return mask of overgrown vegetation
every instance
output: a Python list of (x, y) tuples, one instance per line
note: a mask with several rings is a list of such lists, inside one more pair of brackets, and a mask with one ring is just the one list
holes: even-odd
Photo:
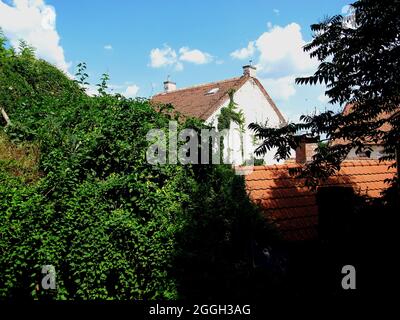
[[(187, 166), (176, 165), (152, 166), (146, 162), (146, 133), (153, 128), (167, 128), (173, 113), (156, 111), (146, 99), (127, 99), (119, 95), (106, 94), (108, 75), (102, 77), (97, 97), (89, 97), (81, 87), (87, 83), (86, 65), (80, 64), (76, 81), (72, 81), (54, 66), (35, 58), (33, 50), (23, 43), (17, 52), (8, 46), (5, 38), (0, 35), (0, 104), (6, 111), (12, 122), (9, 126), (0, 126), (0, 298), (54, 299), (158, 299), (189, 298), (199, 294), (204, 298), (247, 295), (251, 291), (252, 267), (251, 245), (259, 231), (258, 243), (262, 244), (270, 234), (247, 197), (242, 179), (226, 166)], [(54, 265), (56, 272), (57, 290), (43, 290), (41, 286), (41, 270), (43, 265)], [(203, 126), (197, 121), (191, 119), (179, 126)], [(191, 281), (198, 283), (197, 287), (192, 286)]]

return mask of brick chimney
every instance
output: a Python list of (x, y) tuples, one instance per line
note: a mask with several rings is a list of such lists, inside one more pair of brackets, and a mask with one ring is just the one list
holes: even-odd
[(315, 153), (315, 149), (319, 146), (318, 145), (319, 138), (307, 136), (306, 134), (303, 135), (298, 137), (299, 139), (299, 146), (296, 150), (296, 163), (300, 163), (302, 164), (313, 161), (312, 160), (312, 158)]
[(251, 77), (256, 77), (256, 67), (250, 64), (248, 65), (246, 65), (242, 67), (243, 69), (243, 74), (246, 75), (247, 75)]
[(169, 92), (175, 91), (176, 89), (176, 83), (169, 80), (168, 80), (163, 83), (164, 85), (164, 91), (168, 93)]

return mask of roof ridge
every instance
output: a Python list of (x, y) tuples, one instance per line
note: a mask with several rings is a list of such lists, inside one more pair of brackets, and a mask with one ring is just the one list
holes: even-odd
[(286, 122), (286, 120), (277, 106), (265, 88), (262, 84), (257, 78), (253, 78), (255, 82), (266, 98), (270, 104), (272, 108), (275, 112), (280, 120), (280, 121), (282, 124)]
[(238, 77), (235, 77), (227, 79), (217, 81), (206, 83), (199, 84), (186, 87), (177, 89), (173, 91), (169, 92), (162, 92), (154, 95), (153, 97), (160, 95), (166, 95), (164, 94), (174, 93), (180, 91), (188, 90), (202, 87), (215, 84), (223, 83), (231, 81), (236, 81), (241, 79), (247, 76), (242, 76)]
[(293, 168), (301, 167), (303, 165), (296, 163), (290, 164), (286, 163), (288, 164), (279, 164), (265, 165), (261, 165), (255, 166), (253, 167), (255, 171), (258, 170), (279, 170)]
[(393, 163), (393, 161), (391, 161), (385, 160), (381, 161), (374, 159), (363, 159), (361, 160), (345, 160), (341, 163), (341, 167), (358, 166), (378, 166), (389, 165)]
[[(352, 166), (350, 167), (359, 166), (380, 166), (393, 164), (393, 161), (385, 160), (381, 161), (373, 159), (365, 159), (361, 160), (345, 160), (341, 163), (341, 167), (347, 167)], [(300, 167), (304, 166), (302, 164), (294, 163), (288, 163), (284, 164), (280, 164), (264, 165), (253, 166), (254, 171), (261, 170), (279, 170), (293, 168)]]

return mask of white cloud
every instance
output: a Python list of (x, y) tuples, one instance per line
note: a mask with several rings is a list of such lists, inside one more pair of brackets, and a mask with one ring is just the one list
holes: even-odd
[(104, 46), (104, 49), (107, 50), (113, 50), (113, 49), (112, 45), (108, 44)]
[(213, 60), (213, 56), (207, 53), (197, 49), (192, 49), (192, 50), (187, 47), (181, 47), (178, 52), (179, 54), (172, 48), (166, 45), (162, 48), (155, 48), (151, 50), (150, 55), (150, 62), (149, 66), (156, 68), (171, 66), (177, 71), (183, 70), (184, 66), (182, 62), (185, 62), (197, 64), (205, 64), (210, 62)]
[(177, 64), (177, 56), (176, 51), (171, 48), (170, 47), (165, 45), (162, 49), (158, 48), (152, 49), (150, 53), (150, 66), (154, 68), (158, 68), (167, 66)]
[(232, 58), (238, 59), (242, 60), (250, 57), (254, 55), (255, 50), (254, 41), (251, 41), (246, 48), (237, 49), (230, 54)]
[(188, 47), (183, 47), (179, 49), (179, 60), (189, 62), (196, 64), (205, 64), (210, 62), (214, 59), (213, 58), (210, 54), (203, 52), (197, 49), (190, 50)]
[(23, 39), (35, 48), (38, 56), (52, 63), (67, 73), (70, 64), (65, 60), (64, 51), (60, 43), (60, 37), (56, 29), (56, 12), (53, 6), (45, 4), (45, 0), (13, 0), (11, 4), (6, 4), (4, 1), (0, 0), (0, 26), (3, 30), (6, 36), (14, 47), (18, 47), (19, 40)]
[(126, 96), (128, 98), (132, 98), (136, 97), (139, 90), (139, 87), (136, 85), (131, 85), (127, 87), (125, 91), (124, 96)]
[(277, 15), (281, 14), (280, 13), (280, 10), (278, 9), (273, 9), (273, 12)]
[(98, 95), (98, 87), (95, 85), (87, 85), (85, 86), (86, 90), (86, 93), (90, 96), (94, 96)]
[[(140, 88), (135, 84), (130, 83), (132, 82), (127, 82), (123, 84), (108, 84), (108, 88), (106, 91), (109, 93), (119, 93), (123, 95), (128, 98), (132, 98), (136, 97), (138, 92)], [(87, 85), (85, 86), (86, 90), (86, 93), (91, 96), (95, 96), (99, 95), (99, 91), (98, 93), (99, 87), (96, 85)]]
[(291, 75), (278, 78), (271, 78), (261, 79), (261, 81), (266, 90), (270, 93), (273, 99), (280, 100), (287, 100), (296, 93), (295, 84), (295, 76)]
[(258, 72), (265, 75), (267, 74), (276, 73), (282, 76), (296, 74), (301, 75), (313, 71), (318, 64), (316, 59), (311, 59), (308, 53), (303, 52), (303, 47), (306, 43), (302, 36), (300, 24), (292, 23), (283, 27), (279, 26), (274, 26), (268, 21), (267, 26), (268, 30), (260, 35), (257, 40), (249, 42), (247, 48), (238, 49), (231, 53), (231, 56), (238, 59), (244, 59), (256, 55), (258, 60), (257, 65)]
[(346, 5), (342, 7), (341, 12), (344, 15), (349, 15), (354, 13), (354, 7), (351, 5)]
[(287, 101), (291, 97), (296, 94), (295, 77), (304, 76), (315, 71), (319, 61), (309, 58), (309, 54), (304, 52), (303, 48), (306, 43), (302, 35), (300, 26), (296, 23), (291, 23), (285, 26), (275, 26), (268, 22), (266, 31), (259, 36), (258, 39), (249, 42), (246, 48), (239, 49), (231, 53), (232, 57), (240, 59), (248, 58), (253, 55), (259, 76), (261, 80), (274, 99)]
[(292, 23), (284, 27), (278, 26), (273, 26), (270, 30), (262, 34), (256, 41), (256, 48), (260, 54), (259, 59), (258, 66), (261, 71), (268, 72), (280, 71), (281, 73), (285, 72), (288, 74), (309, 72), (315, 69), (317, 62), (315, 59), (311, 59), (308, 53), (303, 52), (303, 47), (306, 43), (302, 36), (300, 26), (296, 23)]

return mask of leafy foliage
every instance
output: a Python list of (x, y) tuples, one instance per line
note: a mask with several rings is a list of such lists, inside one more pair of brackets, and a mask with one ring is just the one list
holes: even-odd
[(253, 124), (249, 127), (256, 132), (256, 136), (264, 140), (255, 153), (262, 154), (274, 147), (278, 148), (275, 157), (279, 159), (287, 159), (291, 149), (297, 148), (296, 133), (301, 130), (315, 137), (324, 136), (328, 141), (340, 143), (330, 143), (323, 148), (318, 148), (313, 162), (305, 166), (304, 175), (312, 180), (316, 177), (327, 177), (340, 168), (340, 164), (346, 157), (350, 150), (354, 148), (359, 152), (369, 152), (368, 143), (382, 143), (384, 147), (384, 159), (395, 159), (396, 151), (399, 155), (400, 127), (400, 77), (399, 73), (400, 37), (400, 8), (399, 1), (385, 0), (381, 1), (361, 0), (354, 3), (356, 27), (347, 28), (342, 15), (326, 18), (323, 22), (310, 26), (314, 33), (313, 40), (303, 48), (313, 58), (317, 58), (321, 63), (313, 76), (297, 78), (295, 83), (310, 85), (325, 84), (328, 89), (325, 94), (330, 98), (330, 103), (348, 104), (352, 105), (351, 112), (335, 113), (329, 110), (320, 114), (304, 115), (300, 118), (300, 123), (290, 123), (283, 128), (271, 129), (258, 124)]
[(228, 93), (230, 100), (228, 106), (221, 109), (220, 114), (218, 118), (218, 124), (217, 126), (219, 131), (226, 129), (230, 130), (231, 123), (233, 122), (239, 125), (243, 125), (244, 123), (244, 115), (242, 110), (236, 111), (237, 109), (237, 105), (234, 101), (234, 94), (235, 92), (232, 88)]
[(106, 73), (102, 75), (101, 79), (101, 83), (96, 85), (100, 88), (98, 88), (98, 93), (103, 96), (106, 95), (107, 92), (106, 91), (108, 87), (107, 83), (110, 78), (108, 74)]
[[(226, 166), (186, 166), (176, 165), (152, 166), (146, 162), (147, 143), (145, 136), (150, 129), (167, 129), (169, 120), (173, 118), (170, 108), (156, 110), (147, 99), (127, 99), (120, 95), (106, 94), (108, 76), (104, 75), (96, 97), (88, 97), (81, 88), (87, 84), (86, 64), (78, 65), (78, 82), (71, 80), (53, 66), (35, 58), (26, 47), (18, 53), (5, 47), (6, 40), (0, 36), (0, 103), (9, 113), (12, 124), (3, 129), (1, 144), (9, 150), (18, 150), (26, 146), (34, 146), (37, 151), (34, 161), (36, 179), (27, 180), (28, 172), (11, 170), (9, 164), (0, 158), (0, 286), (0, 298), (54, 299), (168, 299), (193, 296), (185, 277), (210, 284), (221, 275), (235, 283), (252, 269), (250, 243), (254, 236), (252, 230), (261, 226), (257, 211), (246, 196), (242, 179)], [(43, 290), (41, 286), (41, 269), (43, 265), (54, 265), (56, 272), (57, 290)], [(190, 119), (180, 123), (180, 127), (203, 125), (197, 121)], [(204, 287), (203, 297), (210, 294)], [(219, 266), (217, 271), (213, 271), (214, 264)], [(196, 272), (201, 267), (202, 277)]]

